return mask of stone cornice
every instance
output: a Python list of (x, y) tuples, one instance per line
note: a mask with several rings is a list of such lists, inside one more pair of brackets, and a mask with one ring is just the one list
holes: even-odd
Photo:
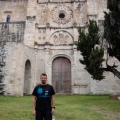
[[(87, 27), (85, 26), (74, 26), (76, 27), (72, 26), (70, 27), (63, 27), (65, 28), (57, 27), (49, 27), (50, 30), (51, 29), (70, 29), (82, 27), (81, 28)], [(37, 29), (44, 29), (49, 28), (47, 27), (37, 27)]]
[(0, 22), (0, 24), (19, 24), (24, 23), (25, 25), (25, 21), (17, 21), (19, 22), (15, 21), (17, 22)]
[(79, 1), (73, 0), (65, 2), (60, 1), (62, 2), (52, 2), (49, 0), (47, 1), (49, 2), (39, 2), (39, 0), (37, 0), (37, 3), (40, 4), (53, 3), (57, 4), (62, 3), (60, 4), (65, 3), (77, 3), (82, 2), (86, 2), (88, 0), (77, 0)]

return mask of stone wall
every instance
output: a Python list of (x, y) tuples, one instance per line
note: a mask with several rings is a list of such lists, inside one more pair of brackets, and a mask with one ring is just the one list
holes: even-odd
[(5, 60), (6, 56), (5, 55), (5, 51), (4, 46), (5, 48), (5, 42), (0, 42), (0, 94), (3, 94), (4, 90), (4, 83), (3, 79), (4, 77), (3, 68), (5, 65)]
[(0, 3), (0, 22), (6, 22), (7, 16), (10, 15), (10, 21), (12, 22), (21, 21), (25, 21), (26, 19), (27, 8), (28, 0), (1, 0)]
[(21, 21), (23, 22), (10, 22), (8, 23), (4, 22), (0, 22), (0, 42), (23, 42), (24, 36), (25, 22)]
[[(6, 23), (2, 22), (1, 24), (0, 22), (0, 70), (1, 68), (0, 73), (0, 89), (3, 94), (4, 88), (4, 82), (5, 82), (4, 80), (6, 76), (5, 77), (6, 72), (5, 74), (4, 68), (6, 67), (6, 61), (7, 53), (5, 47), (6, 49), (6, 47), (7, 42), (12, 42), (10, 43), (15, 42), (23, 42), (24, 30), (25, 26), (25, 22), (14, 22), (10, 23), (12, 22)], [(10, 53), (10, 56), (12, 56), (12, 53)]]
[(30, 77), (31, 75), (30, 82), (30, 86), (28, 86), (30, 89), (29, 94), (31, 94), (31, 90), (32, 92), (34, 86), (36, 85), (35, 82), (36, 61), (35, 56), (36, 58), (35, 50), (32, 49), (28, 47), (23, 45), (22, 43), (8, 42), (7, 42), (4, 49), (6, 51), (5, 54), (6, 58), (5, 60), (6, 64), (4, 68), (3, 69), (4, 76), (5, 92), (4, 94), (7, 95), (14, 95), (18, 96), (23, 95), (24, 91), (23, 92), (24, 88), (24, 84), (25, 72), (25, 64), (27, 60), (29, 60), (31, 64), (31, 72), (32, 70)]

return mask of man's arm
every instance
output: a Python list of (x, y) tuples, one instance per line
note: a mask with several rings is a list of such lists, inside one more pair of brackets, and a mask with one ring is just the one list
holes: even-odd
[(36, 96), (33, 96), (32, 101), (32, 113), (35, 117), (36, 115), (36, 109), (35, 111), (36, 103), (36, 98), (37, 100)]
[[(55, 96), (53, 94), (51, 97), (51, 103), (52, 107), (55, 107)], [(55, 108), (52, 108), (52, 114), (54, 114)]]

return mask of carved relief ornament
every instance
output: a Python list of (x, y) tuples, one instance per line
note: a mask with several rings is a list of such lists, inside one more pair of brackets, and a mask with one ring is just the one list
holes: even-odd
[(57, 32), (56, 32), (52, 35), (50, 39), (50, 43), (56, 45), (64, 45), (73, 44), (73, 37), (67, 32), (63, 31), (59, 31)]
[(58, 24), (65, 24), (71, 21), (71, 20), (73, 16), (73, 12), (70, 8), (69, 6), (66, 6), (62, 4), (59, 5), (54, 7), (52, 11), (51, 10), (51, 15), (52, 21)]

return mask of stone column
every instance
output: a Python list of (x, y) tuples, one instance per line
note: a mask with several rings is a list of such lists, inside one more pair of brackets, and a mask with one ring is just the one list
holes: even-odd
[(52, 65), (51, 63), (48, 67), (50, 68), (48, 68), (49, 72), (48, 70), (49, 74), (48, 72), (48, 78), (49, 84), (53, 85), (52, 84)]
[(37, 1), (35, 0), (28, 0), (27, 17), (26, 15), (26, 26), (25, 31), (24, 42), (23, 43), (28, 46), (33, 47), (34, 47), (35, 35), (35, 30), (36, 16), (36, 7)]
[[(46, 41), (48, 44), (50, 37), (50, 29), (49, 25), (46, 29)], [(48, 22), (48, 24), (49, 24), (49, 23)]]
[(71, 92), (74, 93), (74, 64), (71, 64)]
[(48, 83), (51, 84), (50, 81), (50, 79), (51, 75), (50, 77), (49, 67), (50, 69), (48, 62), (49, 64), (49, 45), (46, 45), (45, 48), (45, 73), (47, 74), (48, 78)]

